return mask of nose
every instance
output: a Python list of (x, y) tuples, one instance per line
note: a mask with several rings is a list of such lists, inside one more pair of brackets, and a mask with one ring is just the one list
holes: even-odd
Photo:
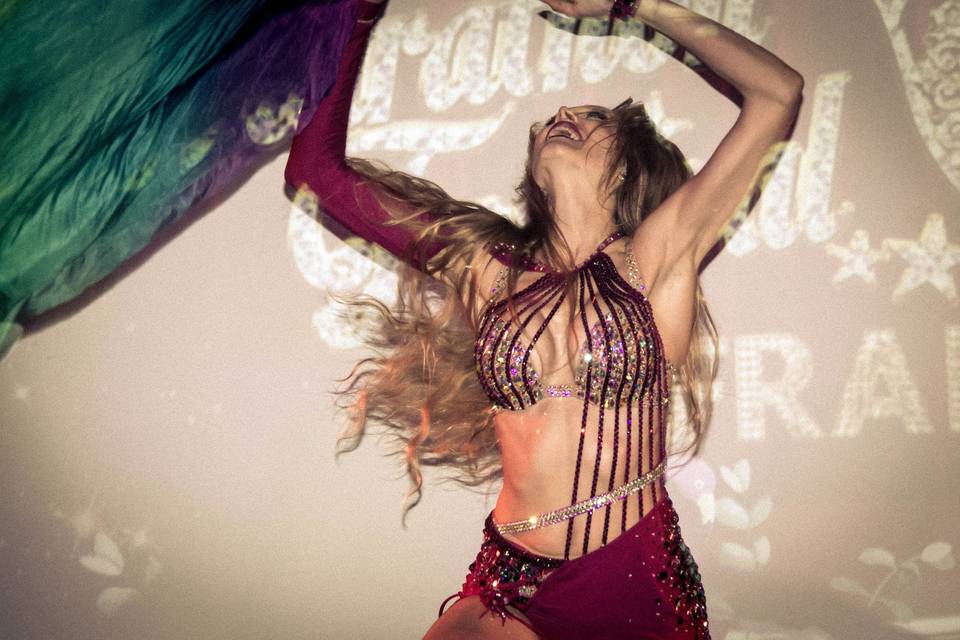
[(571, 121), (575, 119), (575, 114), (572, 110), (565, 106), (561, 106), (558, 110), (556, 116), (558, 120), (566, 120)]

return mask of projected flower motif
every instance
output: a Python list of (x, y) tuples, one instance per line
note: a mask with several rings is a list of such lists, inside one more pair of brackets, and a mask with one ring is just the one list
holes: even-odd
[(960, 262), (960, 245), (948, 242), (943, 216), (939, 213), (930, 213), (927, 218), (918, 240), (892, 239), (885, 240), (884, 245), (898, 254), (908, 265), (892, 295), (894, 301), (905, 293), (914, 289), (927, 282), (932, 285), (950, 301), (956, 305), (957, 299), (957, 290), (950, 270)]
[(906, 2), (902, 0), (875, 0), (886, 25), (900, 70), (915, 123), (931, 154), (954, 185), (960, 190), (960, 60), (960, 0), (946, 0), (930, 12), (931, 21), (923, 41), (926, 48), (925, 57), (916, 61), (906, 33), (899, 23)]
[(675, 472), (670, 475), (671, 493), (675, 488), (682, 494), (696, 502), (700, 512), (701, 524), (714, 523), (716, 516), (716, 503), (715, 494), (717, 482), (716, 476), (710, 465), (700, 457), (694, 457), (678, 467)]
[(53, 512), (53, 516), (65, 521), (74, 533), (73, 552), (76, 553), (80, 541), (93, 537), (93, 548), (77, 556), (79, 564), (92, 574), (122, 579), (128, 584), (107, 586), (98, 595), (95, 605), (103, 615), (110, 616), (127, 604), (143, 597), (143, 590), (159, 575), (163, 566), (154, 553), (157, 546), (150, 537), (145, 527), (124, 528), (119, 532), (124, 549), (109, 535), (104, 531), (105, 525), (95, 509), (96, 495), (86, 509), (72, 516), (67, 516), (58, 509)]
[[(695, 499), (701, 508), (701, 516), (704, 523), (714, 520), (706, 517), (705, 505), (713, 505), (714, 492), (726, 488), (741, 496), (749, 491), (751, 484), (751, 468), (748, 460), (742, 459), (732, 466), (721, 466), (718, 474), (723, 483), (718, 483), (711, 466), (700, 458), (696, 457), (678, 467), (669, 480), (671, 494), (684, 496)], [(799, 628), (737, 610), (739, 603), (729, 601), (722, 595), (722, 586), (713, 590), (710, 595), (710, 616), (712, 621), (725, 623), (727, 640), (733, 639), (822, 640), (837, 640), (833, 635), (815, 626)], [(761, 526), (768, 517), (773, 503), (768, 496), (763, 496), (749, 509), (740, 503), (742, 498), (718, 500), (715, 511), (719, 524), (745, 531)], [(720, 560), (724, 564), (748, 573), (758, 571), (769, 562), (770, 545), (765, 537), (760, 537), (749, 546), (733, 543), (722, 543)]]
[[(716, 516), (718, 524), (740, 531), (750, 532), (764, 523), (769, 516), (773, 503), (769, 496), (761, 496), (748, 508), (735, 498), (723, 497), (716, 500)], [(722, 562), (728, 566), (746, 572), (756, 572), (768, 564), (771, 550), (769, 539), (764, 535), (755, 536), (748, 533), (752, 539), (749, 546), (734, 542), (720, 542), (720, 557)], [(720, 476), (729, 489), (738, 495), (745, 494), (750, 487), (750, 462), (746, 459), (741, 459), (732, 467), (720, 465)]]
[[(858, 560), (866, 566), (886, 569), (885, 574), (877, 580), (876, 585), (872, 590), (862, 585), (859, 581), (843, 576), (837, 576), (831, 579), (830, 585), (835, 590), (865, 599), (868, 610), (875, 605), (884, 606), (893, 614), (895, 621), (906, 628), (913, 627), (919, 630), (930, 627), (930, 620), (915, 620), (911, 607), (904, 602), (887, 594), (894, 590), (904, 592), (916, 587), (921, 577), (921, 569), (924, 565), (943, 571), (952, 570), (956, 564), (951, 545), (947, 542), (937, 541), (926, 546), (921, 552), (902, 561), (898, 561), (893, 553), (881, 547), (870, 547), (863, 549)], [(960, 625), (952, 629), (953, 633), (960, 631)]]
[(843, 246), (832, 243), (826, 244), (824, 248), (828, 255), (841, 260), (841, 265), (831, 281), (835, 285), (853, 276), (858, 276), (865, 282), (872, 285), (876, 285), (876, 278), (872, 268), (877, 262), (889, 260), (889, 253), (886, 248), (876, 249), (870, 249), (869, 235), (866, 230), (859, 229), (854, 232), (847, 246)]
[[(92, 552), (79, 557), (80, 564), (92, 573), (112, 577), (119, 577), (124, 573), (126, 566), (123, 553), (117, 543), (102, 531), (97, 531), (94, 538), (94, 547)], [(104, 588), (97, 597), (96, 607), (104, 615), (111, 616), (120, 608), (143, 597), (142, 591), (137, 587), (115, 585)], [(141, 586), (148, 585), (160, 572), (162, 565), (156, 557), (148, 554), (143, 558), (140, 569), (142, 573)], [(137, 544), (135, 537), (129, 545), (133, 553), (146, 543)]]
[(285, 102), (280, 105), (276, 110), (268, 104), (260, 104), (256, 110), (245, 118), (245, 128), (248, 136), (254, 143), (265, 146), (273, 144), (283, 139), (292, 130), (296, 128), (303, 101), (301, 97), (291, 93)]

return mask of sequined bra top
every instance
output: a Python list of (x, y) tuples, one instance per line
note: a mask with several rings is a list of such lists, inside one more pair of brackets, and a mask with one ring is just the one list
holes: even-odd
[[(475, 349), (476, 368), (481, 384), (493, 404), (501, 409), (522, 410), (535, 404), (544, 397), (575, 397), (608, 407), (629, 403), (642, 394), (655, 360), (662, 352), (659, 337), (628, 242), (626, 255), (630, 284), (623, 279), (604, 249), (623, 235), (618, 233), (608, 237), (576, 272), (577, 318), (586, 334), (575, 360), (574, 384), (546, 384), (530, 360), (538, 341), (554, 317), (569, 315), (559, 311), (568, 291), (563, 275), (540, 263), (528, 262), (525, 269), (544, 272), (543, 276), (508, 299), (497, 300), (496, 295), (504, 284), (506, 268), (502, 268), (493, 291), (494, 297), (481, 314)], [(499, 245), (492, 250), (494, 257), (508, 264), (509, 246)], [(509, 306), (511, 299), (516, 312), (514, 317)], [(590, 326), (587, 315), (597, 318)], [(533, 336), (528, 342), (524, 335)]]

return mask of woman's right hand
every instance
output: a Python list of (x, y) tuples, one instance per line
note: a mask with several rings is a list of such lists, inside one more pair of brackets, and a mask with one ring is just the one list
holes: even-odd
[(604, 17), (608, 16), (614, 3), (612, 0), (543, 0), (553, 11), (572, 17), (578, 18), (593, 17)]

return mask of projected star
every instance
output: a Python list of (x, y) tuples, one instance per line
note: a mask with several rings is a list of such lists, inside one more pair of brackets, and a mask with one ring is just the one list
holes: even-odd
[(831, 281), (835, 285), (853, 276), (858, 276), (865, 282), (872, 285), (876, 285), (876, 277), (873, 271), (873, 266), (878, 262), (889, 259), (889, 253), (885, 248), (871, 249), (868, 232), (861, 229), (854, 232), (847, 246), (843, 246), (828, 242), (824, 247), (827, 254), (841, 260), (841, 264)]
[(957, 292), (954, 280), (949, 271), (960, 262), (960, 245), (949, 243), (947, 239), (943, 216), (939, 213), (930, 213), (917, 240), (887, 239), (884, 244), (898, 254), (908, 265), (892, 295), (894, 301), (903, 294), (914, 289), (927, 282), (934, 286), (951, 302), (957, 303)]

